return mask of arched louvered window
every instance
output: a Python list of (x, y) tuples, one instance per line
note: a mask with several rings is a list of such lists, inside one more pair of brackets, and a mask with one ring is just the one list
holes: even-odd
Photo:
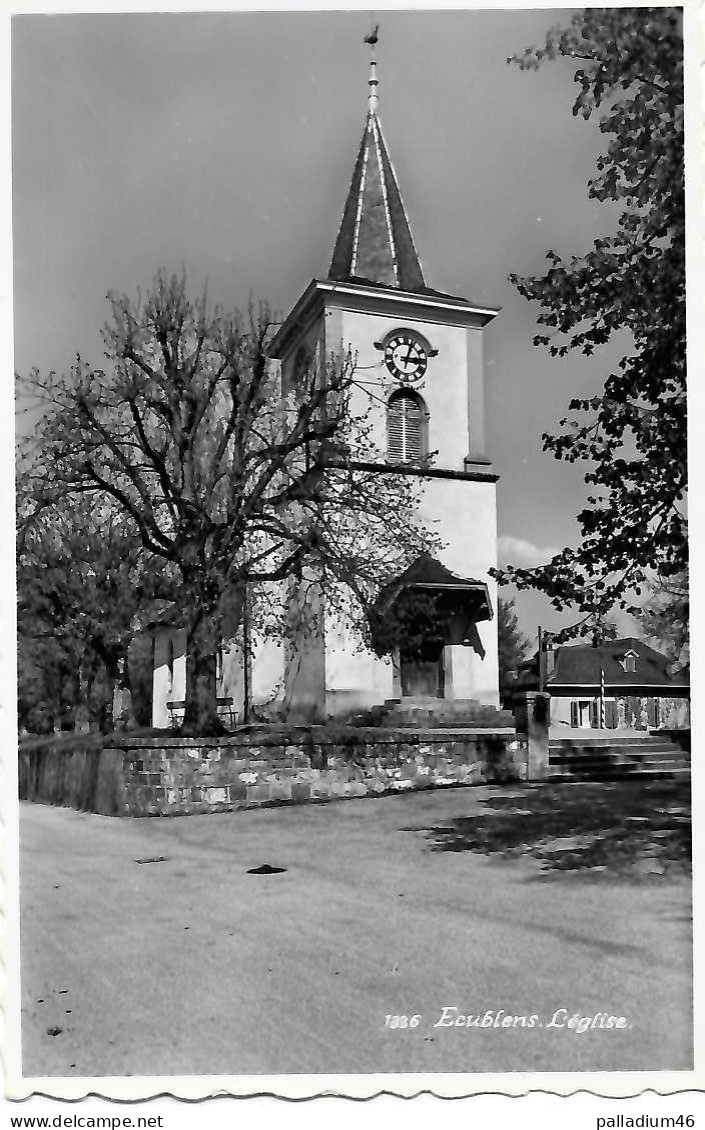
[(426, 455), (426, 437), (427, 415), (424, 402), (418, 394), (409, 390), (398, 390), (390, 396), (387, 406), (387, 458), (392, 463), (420, 463)]

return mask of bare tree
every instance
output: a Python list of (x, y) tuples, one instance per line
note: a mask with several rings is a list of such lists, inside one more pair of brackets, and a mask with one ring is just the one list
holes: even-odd
[(433, 542), (418, 520), (417, 490), (411, 478), (370, 469), (374, 454), (369, 415), (351, 412), (355, 367), (352, 356), (316, 356), (284, 394), (279, 373), (266, 354), (273, 323), (266, 306), (244, 316), (209, 310), (205, 296), (194, 303), (187, 296), (185, 279), (160, 272), (145, 298), (108, 295), (113, 317), (103, 330), (109, 367), (97, 370), (78, 358), (67, 375), (31, 373), (21, 386), (42, 408), (30, 489), (41, 506), (67, 494), (110, 499), (134, 528), (152, 564), (152, 596), (173, 601), (187, 632), (186, 731), (216, 730), (216, 652), (222, 639), (234, 636), (248, 588), (312, 576), (329, 603), (347, 604), (361, 624), (378, 588)]

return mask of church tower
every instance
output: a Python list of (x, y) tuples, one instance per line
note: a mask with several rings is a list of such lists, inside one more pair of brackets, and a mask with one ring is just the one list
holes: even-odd
[(436, 559), (426, 555), (403, 574), (386, 598), (391, 602), (410, 589), (433, 591), (457, 606), (457, 629), (449, 638), (429, 640), (425, 652), (380, 658), (339, 635), (334, 624), (325, 623), (318, 653), (310, 657), (309, 689), (318, 715), (342, 714), (391, 699), (418, 698), (472, 699), (498, 705), (496, 586), (488, 572), (496, 563), (496, 475), (486, 452), (484, 422), (483, 330), (499, 311), (428, 287), (379, 118), (377, 67), (373, 53), (370, 69), (367, 115), (328, 273), (311, 281), (274, 338), (269, 353), (280, 361), (284, 384), (295, 381), (297, 367), (317, 349), (325, 356), (349, 349), (365, 379), (360, 410), (374, 406), (375, 443), (380, 453), (380, 472), (421, 476), (424, 481), (422, 512), (444, 544)]

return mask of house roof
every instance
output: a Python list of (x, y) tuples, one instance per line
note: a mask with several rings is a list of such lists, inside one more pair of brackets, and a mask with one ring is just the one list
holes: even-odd
[[(605, 685), (616, 688), (645, 687), (662, 687), (666, 689), (687, 686), (687, 679), (670, 675), (668, 669), (668, 659), (636, 637), (627, 637), (616, 640), (608, 640), (598, 647), (585, 644), (563, 645), (556, 649), (554, 669), (546, 681), (547, 689), (569, 686), (600, 686), (603, 669)], [(625, 670), (624, 657), (628, 652), (633, 652), (636, 658), (634, 671)]]

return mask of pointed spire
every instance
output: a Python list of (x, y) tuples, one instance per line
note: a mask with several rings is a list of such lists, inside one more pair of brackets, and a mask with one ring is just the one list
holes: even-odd
[(339, 281), (360, 279), (408, 291), (419, 291), (425, 289), (424, 277), (395, 174), (378, 117), (378, 84), (375, 52), (379, 29), (377, 25), (365, 41), (371, 49), (367, 119), (329, 271), (329, 278)]

